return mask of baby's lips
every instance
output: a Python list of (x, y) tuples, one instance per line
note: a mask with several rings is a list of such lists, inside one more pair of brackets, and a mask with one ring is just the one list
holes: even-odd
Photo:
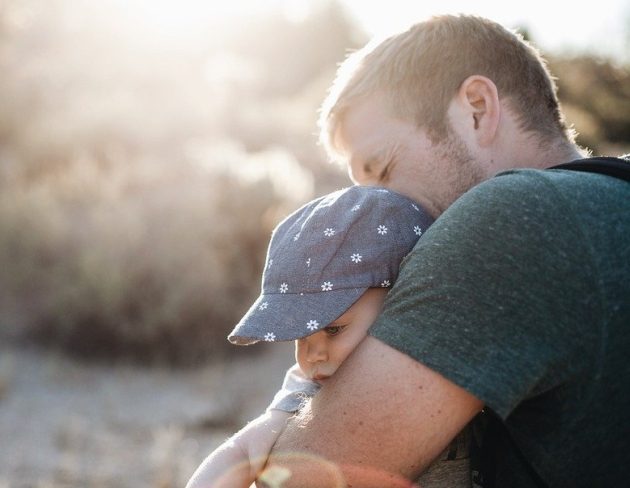
[(313, 380), (318, 383), (321, 384), (327, 380), (330, 376), (318, 374), (312, 377)]

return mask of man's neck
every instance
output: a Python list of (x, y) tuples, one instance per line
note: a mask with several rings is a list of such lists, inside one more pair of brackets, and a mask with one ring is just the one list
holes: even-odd
[(585, 150), (574, 144), (567, 141), (563, 141), (555, 145), (549, 146), (541, 152), (537, 159), (540, 169), (544, 169), (553, 166), (571, 161), (577, 159), (588, 157), (589, 153)]
[(519, 142), (515, 141), (506, 154), (493, 157), (494, 163), (491, 174), (495, 174), (510, 169), (522, 168), (543, 169), (573, 160), (582, 158), (588, 156), (588, 151), (582, 149), (578, 146), (568, 141), (546, 142), (536, 141), (529, 138), (525, 140)]

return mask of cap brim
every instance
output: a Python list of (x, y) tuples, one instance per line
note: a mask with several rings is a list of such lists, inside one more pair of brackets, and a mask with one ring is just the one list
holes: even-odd
[(241, 345), (247, 345), (262, 341), (288, 341), (303, 338), (313, 334), (324, 328), (344, 313), (369, 288), (349, 288), (315, 293), (286, 294), (278, 293), (260, 295), (241, 320), (228, 336), (228, 340), (234, 344)]

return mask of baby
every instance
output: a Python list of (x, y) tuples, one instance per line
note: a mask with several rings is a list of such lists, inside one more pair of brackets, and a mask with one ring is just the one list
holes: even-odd
[[(308, 203), (281, 222), (272, 234), (262, 279), (262, 293), (227, 338), (234, 344), (244, 345), (262, 341), (294, 341), (297, 364), (288, 371), (283, 385), (264, 414), (250, 422), (207, 457), (190, 479), (186, 488), (248, 488), (261, 473), (270, 451), (288, 419), (327, 381), (364, 337), (380, 311), (387, 292), (397, 277), (400, 263), (433, 220), (415, 203), (404, 196), (383, 188), (354, 186), (330, 194)], [(422, 487), (471, 487), (467, 441), (460, 435), (419, 481)]]

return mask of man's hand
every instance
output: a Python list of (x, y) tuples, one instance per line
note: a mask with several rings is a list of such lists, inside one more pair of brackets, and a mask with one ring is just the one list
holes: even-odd
[(299, 487), (406, 487), (437, 457), (453, 438), (483, 408), (480, 400), (423, 365), (372, 337), (367, 337), (357, 348), (299, 416), (291, 420), (274, 446), (268, 467), (289, 469), (291, 478), (282, 484), (282, 488)]

